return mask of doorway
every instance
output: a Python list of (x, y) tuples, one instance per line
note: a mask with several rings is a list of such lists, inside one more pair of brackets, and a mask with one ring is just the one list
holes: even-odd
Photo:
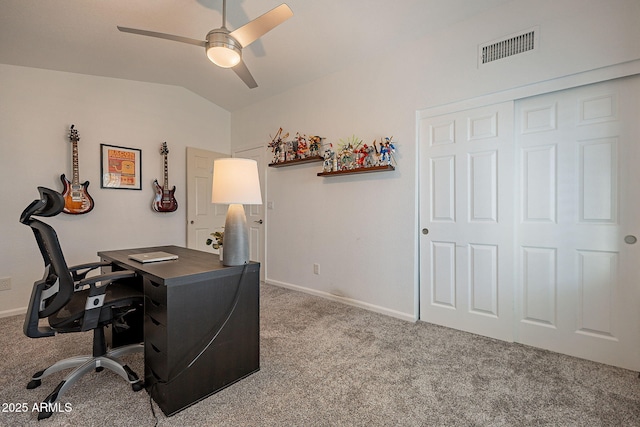
[(213, 172), (213, 161), (218, 158), (228, 157), (230, 155), (192, 147), (186, 148), (187, 167), (187, 247), (198, 250), (217, 252), (205, 244), (211, 233), (224, 227), (227, 205), (217, 205), (211, 203), (211, 195)]

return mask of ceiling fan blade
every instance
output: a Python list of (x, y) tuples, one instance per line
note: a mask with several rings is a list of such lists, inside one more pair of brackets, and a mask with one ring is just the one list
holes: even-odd
[(148, 36), (170, 40), (194, 45), (204, 47), (206, 46), (206, 41), (203, 41), (195, 39), (180, 36), (162, 33), (119, 26), (117, 26), (119, 31), (124, 32), (141, 35)]
[(243, 81), (250, 89), (256, 88), (258, 86), (255, 80), (251, 74), (243, 60), (239, 60), (241, 61), (235, 66), (231, 68)]
[(240, 43), (243, 48), (247, 46), (274, 28), (293, 16), (293, 11), (284, 3), (269, 11), (239, 28), (231, 32), (230, 35)]

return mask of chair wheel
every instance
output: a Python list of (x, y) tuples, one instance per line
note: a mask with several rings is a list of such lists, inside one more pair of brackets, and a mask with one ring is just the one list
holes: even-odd
[(42, 383), (41, 380), (31, 380), (27, 385), (26, 389), (33, 389), (39, 387), (41, 384)]
[(38, 413), (38, 420), (40, 420), (48, 418), (52, 416), (52, 412), (48, 411), (42, 411)]
[(143, 389), (144, 388), (144, 384), (143, 381), (139, 381), (137, 382), (132, 384), (132, 390), (135, 392), (137, 392)]

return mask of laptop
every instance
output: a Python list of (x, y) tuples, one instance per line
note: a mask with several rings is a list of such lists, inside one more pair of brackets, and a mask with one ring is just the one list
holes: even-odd
[(144, 253), (132, 254), (128, 256), (129, 258), (142, 263), (146, 263), (164, 261), (173, 260), (178, 259), (178, 256), (173, 254), (161, 251), (154, 252), (150, 252)]

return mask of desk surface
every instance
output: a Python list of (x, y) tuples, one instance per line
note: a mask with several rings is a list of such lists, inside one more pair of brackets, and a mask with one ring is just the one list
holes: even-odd
[[(155, 282), (168, 286), (173, 286), (222, 277), (241, 272), (244, 266), (227, 267), (221, 263), (217, 254), (175, 246), (159, 246), (155, 247), (149, 247), (97, 252), (100, 258), (117, 264), (123, 268), (135, 271), (143, 276), (146, 276)], [(178, 260), (163, 261), (148, 263), (141, 263), (128, 258), (131, 254), (161, 251), (178, 255)], [(259, 263), (251, 262), (247, 266), (247, 271), (252, 271), (259, 268)]]

